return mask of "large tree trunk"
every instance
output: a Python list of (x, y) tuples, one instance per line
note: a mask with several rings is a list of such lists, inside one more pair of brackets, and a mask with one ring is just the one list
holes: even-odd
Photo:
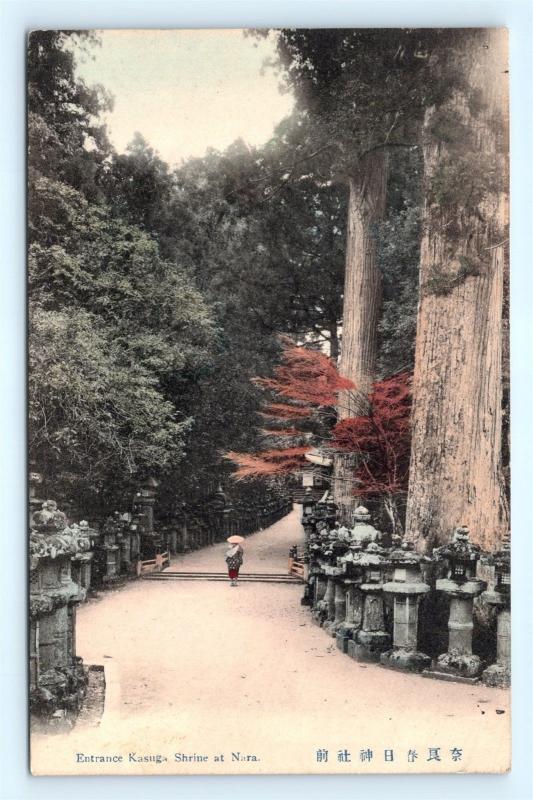
[[(366, 413), (368, 409), (368, 399), (375, 377), (377, 349), (377, 329), (381, 304), (382, 284), (380, 272), (376, 262), (376, 251), (373, 226), (383, 218), (385, 209), (387, 174), (387, 156), (384, 150), (375, 150), (363, 159), (359, 173), (349, 181), (349, 195), (343, 317), (340, 365), (340, 373), (354, 382), (357, 391), (340, 393), (338, 409), (338, 420)], [(353, 457), (337, 455), (335, 459), (333, 488), (334, 498), (339, 507), (341, 517), (345, 523), (349, 523), (357, 500), (352, 493), (355, 487)]]
[(425, 220), (421, 245), (420, 292), (413, 391), (412, 444), (406, 530), (420, 552), (431, 552), (432, 548), (450, 540), (455, 526), (462, 524), (470, 527), (472, 540), (488, 550), (497, 546), (508, 525), (508, 513), (501, 480), (502, 368), (502, 309), (508, 215), (507, 198), (507, 39), (505, 30), (476, 31), (460, 46), (465, 72), (465, 90), (457, 91), (439, 109), (429, 108), (424, 120)]

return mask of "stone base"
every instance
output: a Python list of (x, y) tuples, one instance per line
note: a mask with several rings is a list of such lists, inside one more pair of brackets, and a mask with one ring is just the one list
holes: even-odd
[(496, 663), (484, 670), (481, 676), (481, 679), (484, 684), (488, 686), (502, 688), (508, 688), (511, 684), (511, 673), (509, 667)]
[(480, 683), (480, 677), (471, 677), (473, 678), (464, 677), (450, 673), (441, 672), (432, 669), (422, 670), (421, 676), (425, 677), (440, 680), (470, 684), (472, 685)]
[(338, 622), (326, 620), (323, 625), (324, 630), (331, 636), (335, 638), (338, 630), (342, 624)]
[(347, 654), (355, 660), (360, 662), (379, 663), (381, 654), (390, 647), (390, 635), (382, 631), (371, 632), (363, 631), (358, 631), (356, 640), (349, 640), (347, 647)]
[(116, 574), (112, 575), (104, 575), (102, 579), (102, 588), (106, 589), (118, 587), (123, 586), (127, 581), (129, 575), (121, 574)]
[(430, 667), (431, 663), (431, 658), (425, 654), (417, 651), (412, 650), (392, 649), (381, 654), (380, 659), (380, 663), (388, 668), (411, 672), (420, 672)]
[(86, 691), (88, 680), (88, 671), (83, 665), (80, 660), (74, 661), (73, 666), (49, 669), (39, 675), (39, 685), (30, 689), (30, 713), (37, 717), (50, 719), (59, 712), (65, 712), (77, 713)]
[(343, 633), (337, 633), (335, 639), (336, 637), (336, 645), (338, 649), (342, 652), (346, 654), (348, 651), (348, 643), (351, 639)]
[(316, 624), (321, 627), (323, 626), (325, 619), (323, 610), (315, 608), (312, 612), (312, 621)]
[(331, 619), (326, 619), (322, 620), (320, 624), (325, 632), (329, 635), (334, 637), (337, 634), (334, 628), (335, 624)]
[(480, 675), (483, 665), (481, 660), (478, 655), (460, 653), (454, 650), (453, 651), (440, 655), (436, 661), (432, 663), (432, 670), (464, 678), (476, 678)]
[(352, 640), (357, 632), (358, 629), (344, 623), (339, 628), (336, 633), (336, 644), (339, 650), (346, 654), (348, 651), (348, 642)]

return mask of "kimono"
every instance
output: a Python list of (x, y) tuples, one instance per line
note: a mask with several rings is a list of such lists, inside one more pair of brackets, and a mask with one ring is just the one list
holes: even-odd
[(241, 546), (237, 544), (230, 547), (226, 552), (226, 561), (228, 569), (228, 573), (231, 580), (235, 580), (238, 575), (239, 569), (243, 562), (243, 551)]

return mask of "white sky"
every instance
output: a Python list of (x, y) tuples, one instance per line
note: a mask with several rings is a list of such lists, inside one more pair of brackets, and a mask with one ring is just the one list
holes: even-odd
[(175, 164), (191, 156), (202, 156), (208, 147), (222, 150), (240, 136), (250, 145), (261, 145), (269, 139), (276, 124), (292, 110), (293, 100), (290, 95), (279, 93), (277, 76), (269, 69), (261, 76), (261, 68), (265, 58), (275, 54), (275, 33), (266, 40), (245, 37), (241, 30), (107, 30), (100, 33), (102, 45), (94, 49), (95, 60), (86, 60), (78, 65), (78, 74), (90, 84), (100, 83), (115, 96), (115, 108), (107, 117), (110, 139), (117, 150), (122, 153), (138, 130), (167, 163)]

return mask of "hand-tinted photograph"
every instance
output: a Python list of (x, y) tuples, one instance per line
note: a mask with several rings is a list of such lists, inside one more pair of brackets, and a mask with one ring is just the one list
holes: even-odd
[(500, 773), (510, 769), (510, 442), (508, 144), (508, 35), (504, 28), (37, 30), (27, 36), (28, 192), (28, 380), (29, 542), (28, 665), (31, 771), (35, 775), (122, 775)]

